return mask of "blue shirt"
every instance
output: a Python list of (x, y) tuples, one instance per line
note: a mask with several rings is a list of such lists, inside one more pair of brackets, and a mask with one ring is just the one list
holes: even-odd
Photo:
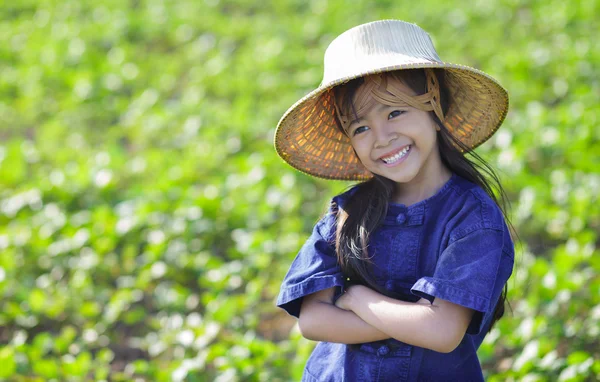
[[(352, 347), (344, 344), (319, 342), (307, 362), (302, 381), (447, 381), (451, 380), (472, 381), (483, 381), (482, 371), (476, 352), (490, 326), (495, 306), (512, 271), (514, 260), (514, 246), (500, 209), (479, 186), (453, 173), (449, 181), (433, 196), (410, 206), (390, 202), (385, 222), (371, 235), (369, 248), (374, 264), (373, 270), (375, 278), (380, 285), (399, 294), (401, 300), (415, 302), (424, 297), (432, 302), (437, 297), (470, 308), (475, 311), (464, 338), (456, 349), (449, 353), (442, 353), (408, 344), (392, 339), (367, 343)], [(330, 287), (343, 287), (343, 277), (335, 255), (335, 218), (336, 206), (343, 206), (355, 188), (333, 198), (330, 211), (316, 225), (311, 235), (294, 260), (282, 284), (276, 304), (295, 317), (299, 316), (302, 297)]]

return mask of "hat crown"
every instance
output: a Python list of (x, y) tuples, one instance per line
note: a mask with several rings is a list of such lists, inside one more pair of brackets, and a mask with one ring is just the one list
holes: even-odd
[(357, 26), (343, 33), (330, 43), (325, 53), (324, 62), (324, 73), (322, 85), (337, 83), (341, 80), (355, 78), (359, 74), (380, 72), (391, 66), (441, 62), (429, 35), (417, 25), (399, 20), (382, 20)]

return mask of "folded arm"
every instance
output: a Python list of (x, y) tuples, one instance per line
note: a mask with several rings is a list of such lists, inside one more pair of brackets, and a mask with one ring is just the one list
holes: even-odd
[(451, 352), (461, 343), (474, 311), (468, 308), (437, 298), (431, 304), (427, 299), (422, 299), (415, 303), (400, 301), (385, 296), (362, 285), (351, 286), (336, 302), (336, 306), (354, 313), (367, 324), (395, 339), (402, 342), (444, 353)]
[(334, 288), (330, 288), (304, 297), (302, 303), (299, 319), (299, 327), (302, 335), (306, 338), (310, 340), (352, 344), (376, 341), (390, 338), (390, 335), (386, 334), (367, 323), (359, 317), (353, 312), (336, 307), (333, 303)]

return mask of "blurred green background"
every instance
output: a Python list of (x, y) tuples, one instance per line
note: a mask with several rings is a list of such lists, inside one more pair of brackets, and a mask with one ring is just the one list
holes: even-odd
[(316, 180), (292, 170), (277, 157), (272, 145), (275, 126), (286, 109), (320, 82), (324, 49), (335, 36), (358, 23), (396, 17), (418, 24), (430, 33), (443, 60), (475, 66), (494, 76), (510, 91), (511, 109), (501, 130), (477, 151), (497, 169), (512, 202), (511, 217), (522, 239), (517, 245), (516, 270), (508, 285), (511, 307), (478, 351), (489, 381), (588, 381), (600, 379), (600, 116), (600, 2), (596, 0), (490, 1), (304, 1), (134, 0), (58, 1), (12, 0), (0, 4), (0, 342), (0, 380), (23, 381), (133, 380), (142, 381), (297, 381), (314, 343), (301, 338), (293, 320), (273, 305), (287, 267), (332, 197), (350, 184)]

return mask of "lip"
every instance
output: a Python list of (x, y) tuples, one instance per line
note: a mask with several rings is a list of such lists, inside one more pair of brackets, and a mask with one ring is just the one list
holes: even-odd
[[(396, 162), (392, 163), (387, 163), (385, 162), (381, 159), (379, 159), (379, 163), (386, 167), (394, 167), (399, 165), (403, 163), (409, 156), (412, 152), (412, 147), (411, 145), (402, 146), (404, 147), (399, 150), (396, 150), (392, 152), (393, 154), (391, 155), (393, 155), (399, 152), (405, 147), (409, 146), (409, 148), (406, 154)], [(383, 156), (382, 157), (382, 158), (388, 156), (387, 154)]]
[(377, 160), (383, 160), (383, 158), (392, 156), (398, 153), (403, 150), (410, 145), (404, 145), (387, 153), (380, 156)]

